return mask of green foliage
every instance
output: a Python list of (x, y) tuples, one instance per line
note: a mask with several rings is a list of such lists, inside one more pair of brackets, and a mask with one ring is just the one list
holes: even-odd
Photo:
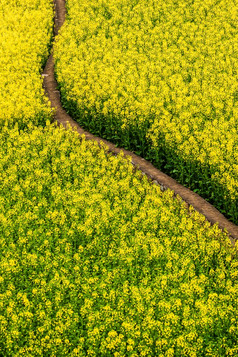
[(0, 355), (5, 356), (187, 356), (237, 356), (238, 291), (237, 276), (238, 259), (228, 237), (215, 226), (211, 227), (204, 217), (191, 209), (187, 211), (185, 205), (168, 190), (162, 193), (159, 186), (153, 185), (139, 172), (134, 173), (133, 165), (123, 155), (113, 156), (93, 142), (86, 141), (75, 132), (57, 128), (47, 123), (45, 129), (32, 127), (29, 132), (19, 132), (16, 128), (11, 130), (4, 128), (0, 136)]

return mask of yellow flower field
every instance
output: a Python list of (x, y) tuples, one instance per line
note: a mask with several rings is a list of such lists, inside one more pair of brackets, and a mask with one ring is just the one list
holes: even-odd
[(55, 47), (56, 73), (61, 88), (62, 98), (65, 108), (85, 127), (94, 133), (102, 136), (126, 148), (132, 149), (155, 163), (157, 167), (168, 173), (180, 182), (196, 191), (211, 202), (230, 219), (238, 224), (238, 70), (238, 4), (236, 0), (178, 0), (135, 0), (131, 1), (117, 0), (67, 0), (67, 19), (58, 37)]
[[(42, 89), (41, 70), (47, 58), (52, 37), (53, 0), (0, 0), (1, 73), (0, 100), (0, 356), (54, 357), (93, 356), (133, 357), (146, 356), (171, 357), (238, 356), (238, 294), (237, 271), (238, 265), (237, 244), (233, 247), (226, 232), (221, 232), (215, 224), (212, 228), (204, 217), (185, 205), (171, 190), (162, 192), (159, 186), (150, 183), (122, 154), (115, 156), (72, 130), (66, 130), (50, 123), (52, 112)], [(147, 10), (143, 0), (75, 1), (68, 0), (68, 20), (56, 43), (56, 65), (65, 104), (93, 129), (124, 143), (153, 156), (157, 163), (164, 160), (165, 150), (175, 160), (171, 136), (175, 142), (176, 150), (184, 149), (184, 156), (188, 155), (188, 149), (180, 136), (179, 117), (167, 119), (172, 106), (165, 109), (164, 115), (153, 112), (154, 102), (162, 110), (157, 96), (153, 61), (146, 59), (146, 53), (157, 56), (155, 45), (150, 44), (150, 31), (147, 38), (144, 26), (155, 26), (155, 43), (157, 32), (156, 16), (151, 19), (153, 6), (161, 6), (161, 20), (165, 27), (177, 21), (174, 3), (148, 0)], [(210, 132), (217, 136), (216, 128), (227, 128), (224, 134), (231, 139), (226, 147), (227, 153), (235, 153), (235, 114), (229, 119), (211, 120)], [(198, 143), (181, 122), (182, 139), (187, 137), (194, 150), (191, 154), (191, 173)], [(197, 124), (201, 139), (208, 121), (204, 119), (203, 132), (194, 117), (184, 121), (192, 131)], [(173, 57), (162, 58), (165, 52), (160, 51), (161, 61), (156, 70), (160, 71), (163, 66), (169, 72)], [(235, 6), (230, 1), (225, 26), (233, 26)], [(126, 103), (122, 87), (125, 70), (127, 74), (128, 94)], [(226, 168), (227, 182), (233, 187), (234, 176), (229, 169), (229, 161)], [(185, 174), (182, 157), (179, 153), (175, 168)], [(162, 43), (169, 52), (170, 35), (176, 32), (168, 33)], [(180, 1), (181, 11), (191, 20), (188, 8)], [(196, 1), (198, 11), (215, 4), (211, 1), (201, 8)], [(104, 37), (116, 44), (111, 51)], [(92, 43), (87, 48), (87, 39), (93, 32)], [(167, 95), (175, 95), (178, 82)], [(202, 158), (207, 161), (208, 149), (204, 149)], [(125, 26), (131, 26), (131, 31), (125, 35)], [(96, 57), (100, 47), (102, 57), (100, 61)], [(137, 15), (129, 21), (130, 10)], [(121, 56), (121, 43), (125, 51), (125, 57)], [(112, 62), (119, 65), (115, 71), (111, 65)], [(225, 20), (223, 11), (220, 15), (222, 24)], [(194, 79), (185, 78), (192, 86)], [(99, 36), (100, 41), (96, 44), (94, 36)], [(207, 181), (211, 172), (206, 168)], [(175, 20), (167, 18), (171, 12)], [(143, 42), (146, 50), (140, 51)], [(218, 158), (213, 154), (214, 164)], [(146, 88), (149, 79), (151, 88)], [(118, 26), (114, 30), (113, 20)], [(136, 32), (140, 36), (134, 41)], [(146, 66), (150, 61), (150, 71)], [(139, 97), (133, 99), (131, 93)], [(224, 90), (230, 89), (231, 83)]]
[(45, 128), (31, 126), (27, 132), (4, 128), (0, 133), (0, 249), (0, 356), (96, 356), (172, 356), (238, 356), (238, 318), (237, 247), (232, 248), (229, 238), (215, 226), (210, 227), (203, 216), (192, 210), (188, 212), (181, 200), (173, 198), (173, 193), (169, 190), (162, 193), (159, 186), (153, 185), (139, 172), (133, 173), (134, 169), (129, 160), (121, 156), (113, 156), (93, 142), (85, 140), (74, 132), (56, 128), (48, 122)]
[(0, 127), (6, 124), (11, 127), (17, 123), (20, 129), (26, 127), (29, 122), (36, 124), (44, 124), (51, 116), (51, 110), (48, 101), (44, 95), (42, 85), (41, 70), (49, 54), (49, 47), (52, 36), (53, 22), (53, 0), (0, 0), (0, 36), (1, 40), (0, 53), (0, 75), (1, 79), (0, 92)]

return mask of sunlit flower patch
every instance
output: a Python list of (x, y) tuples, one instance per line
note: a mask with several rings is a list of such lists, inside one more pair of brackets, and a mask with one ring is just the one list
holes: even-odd
[(42, 68), (49, 54), (49, 47), (52, 35), (53, 21), (53, 0), (0, 0), (0, 36), (1, 40), (0, 53), (0, 76), (1, 80), (0, 91), (0, 127), (6, 124), (11, 128), (16, 122), (22, 128), (26, 127), (29, 122), (36, 124), (44, 124), (51, 115), (50, 105), (44, 94), (41, 74)]

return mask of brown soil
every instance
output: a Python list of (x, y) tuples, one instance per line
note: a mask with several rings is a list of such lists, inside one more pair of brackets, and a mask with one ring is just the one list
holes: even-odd
[[(84, 134), (87, 139), (105, 143), (108, 147), (110, 152), (117, 154), (121, 151), (126, 155), (131, 157), (132, 164), (143, 172), (156, 183), (160, 184), (163, 189), (169, 188), (174, 191), (175, 195), (179, 195), (187, 204), (193, 206), (194, 209), (204, 215), (211, 224), (218, 223), (218, 225), (222, 230), (226, 229), (229, 234), (232, 244), (238, 239), (238, 226), (231, 222), (213, 206), (197, 194), (187, 188), (186, 188), (170, 177), (154, 167), (151, 163), (135, 154), (122, 148), (118, 148), (113, 144), (104, 139), (95, 136), (81, 128), (78, 123), (73, 120), (66, 112), (63, 108), (61, 104), (59, 91), (57, 89), (57, 83), (54, 76), (54, 63), (52, 53), (48, 60), (43, 73), (45, 91), (50, 101), (53, 108), (56, 108), (55, 113), (55, 119), (60, 127), (61, 123), (65, 129), (69, 125), (75, 129), (80, 135)], [(54, 0), (55, 6), (55, 35), (57, 35), (59, 29), (64, 22), (66, 14), (65, 0)]]

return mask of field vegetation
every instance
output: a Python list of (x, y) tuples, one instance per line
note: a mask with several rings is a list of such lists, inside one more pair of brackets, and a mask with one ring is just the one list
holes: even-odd
[(53, 21), (53, 4), (52, 0), (0, 0), (0, 36), (1, 40), (0, 53), (0, 75), (1, 79), (0, 92), (0, 129), (4, 124), (12, 127), (17, 123), (20, 128), (26, 128), (29, 122), (36, 124), (44, 124), (51, 116), (50, 104), (44, 95), (42, 84), (41, 72), (49, 53), (50, 42), (52, 37)]
[[(0, 88), (0, 294), (0, 357), (27, 356), (57, 357), (70, 356), (95, 356), (131, 357), (148, 356), (171, 357), (238, 356), (238, 272), (237, 243), (233, 248), (227, 233), (208, 223), (203, 216), (187, 206), (169, 190), (162, 192), (159, 185), (153, 184), (122, 155), (115, 156), (109, 153), (107, 148), (87, 140), (73, 131), (60, 128), (50, 122), (52, 112), (43, 91), (40, 73), (48, 55), (52, 33), (53, 4), (51, 0), (0, 0), (0, 30), (1, 42), (0, 57), (5, 69), (0, 69), (2, 80)], [(73, 13), (71, 6), (75, 6), (75, 19), (67, 23), (71, 37), (63, 30), (60, 36), (64, 35), (71, 51), (74, 37), (71, 32), (73, 22), (77, 34), (80, 27), (76, 20), (82, 9), (87, 15), (89, 1), (68, 2), (69, 20)], [(132, 135), (130, 120), (123, 128), (111, 117), (121, 134)], [(73, 92), (78, 101), (80, 92), (61, 83), (65, 95)], [(62, 68), (69, 68), (69, 82), (72, 77), (72, 66), (66, 61)], [(79, 80), (76, 69), (81, 72), (80, 60), (75, 70), (75, 81)], [(62, 43), (59, 36), (56, 51), (58, 57)], [(127, 1), (113, 2), (125, 9)], [(94, 113), (100, 124), (104, 125), (101, 115)], [(66, 58), (62, 47), (62, 64)], [(146, 147), (141, 141), (141, 151)], [(105, 8), (113, 4), (110, 0)], [(106, 12), (105, 19), (111, 17)]]
[(187, 208), (179, 199), (174, 199), (172, 191), (161, 192), (160, 187), (149, 183), (139, 170), (135, 173), (130, 161), (122, 156), (113, 156), (93, 142), (79, 138), (77, 133), (53, 127), (49, 122), (45, 129), (33, 127), (29, 133), (5, 129), (0, 134), (0, 170), (3, 174), (0, 178), (0, 338), (0, 354), (7, 356), (172, 356), (237, 356), (238, 290), (237, 275), (238, 259), (228, 237), (215, 226), (211, 227), (201, 214)]
[(167, 0), (139, 0), (127, 1), (110, 0), (106, 2), (102, 0), (66, 0), (68, 15), (55, 47), (56, 71), (64, 106), (80, 124), (92, 132), (108, 139), (123, 147), (131, 149), (153, 162), (158, 167), (211, 202), (230, 219), (238, 224), (238, 76), (237, 72), (238, 62), (238, 1), (218, 0)]

